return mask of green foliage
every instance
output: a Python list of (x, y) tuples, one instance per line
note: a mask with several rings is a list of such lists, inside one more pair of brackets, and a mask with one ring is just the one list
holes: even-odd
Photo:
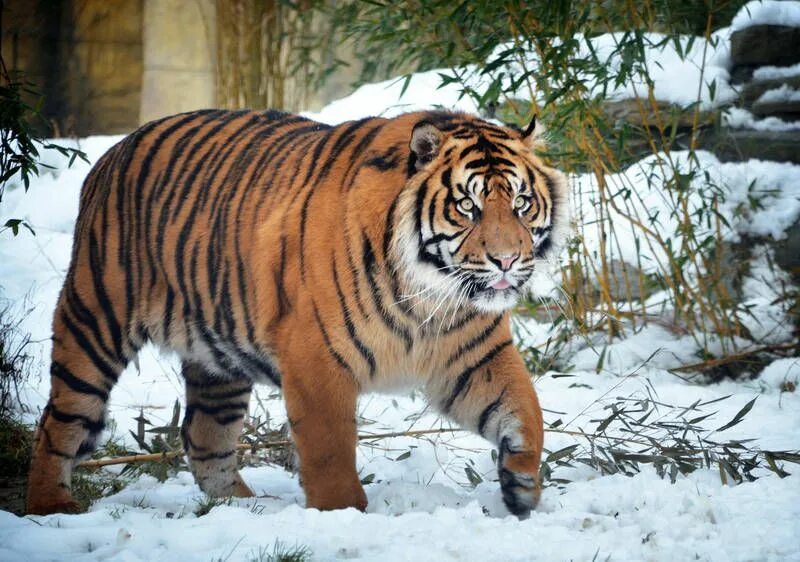
[(22, 476), (26, 474), (32, 450), (33, 436), (31, 429), (10, 417), (0, 416), (0, 474), (4, 477)]
[[(41, 114), (42, 100), (33, 86), (19, 73), (9, 73), (0, 53), (0, 204), (6, 188), (15, 177), (19, 177), (27, 192), (32, 178), (38, 176), (41, 167), (50, 167), (40, 162), (40, 150), (54, 150), (67, 159), (70, 167), (78, 157), (88, 162), (84, 153), (74, 148), (66, 147), (46, 140), (41, 132), (50, 130), (49, 124)], [(0, 230), (10, 229), (16, 237), (19, 231), (19, 226), (23, 226), (33, 233), (32, 227), (20, 219), (9, 219)], [(29, 104), (28, 99), (38, 99), (34, 105)]]
[[(366, 61), (361, 80), (367, 81), (399, 73), (476, 64), (485, 70), (494, 70), (499, 62), (497, 49), (509, 41), (521, 39), (532, 44), (552, 47), (555, 39), (564, 40), (563, 48), (567, 50), (575, 47), (575, 33), (597, 34), (611, 29), (622, 31), (661, 31), (703, 35), (711, 18), (711, 30), (728, 24), (736, 12), (745, 2), (741, 0), (726, 0), (699, 3), (693, 0), (659, 0), (636, 3), (620, 0), (597, 2), (590, 0), (533, 0), (453, 2), (448, 0), (403, 0), (398, 2), (382, 0), (319, 3), (316, 8), (327, 12), (333, 23), (333, 27), (352, 41), (359, 59)], [(505, 55), (512, 55), (514, 48)]]
[(198, 503), (193, 513), (198, 517), (201, 517), (208, 514), (214, 508), (221, 505), (231, 505), (232, 501), (232, 497), (219, 498), (208, 496), (203, 496)]
[(311, 560), (312, 552), (306, 545), (300, 545), (288, 546), (280, 541), (276, 541), (271, 548), (267, 547), (260, 547), (257, 551), (253, 551), (248, 557), (249, 562), (306, 562)]
[(87, 472), (77, 472), (73, 474), (71, 486), (71, 492), (74, 499), (79, 505), (81, 513), (87, 511), (92, 504), (100, 498), (109, 496), (117, 493), (123, 489), (129, 483), (128, 479), (119, 476), (113, 473), (101, 470)]

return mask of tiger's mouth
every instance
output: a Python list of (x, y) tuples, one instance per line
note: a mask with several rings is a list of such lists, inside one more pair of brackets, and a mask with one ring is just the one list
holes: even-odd
[(474, 306), (480, 309), (492, 312), (502, 311), (514, 307), (522, 296), (523, 288), (531, 275), (518, 275), (504, 274), (498, 276), (496, 275), (489, 279), (474, 278), (471, 283), (470, 300)]
[(513, 287), (512, 283), (504, 277), (503, 277), (497, 281), (489, 286), (491, 289), (498, 290), (505, 290)]

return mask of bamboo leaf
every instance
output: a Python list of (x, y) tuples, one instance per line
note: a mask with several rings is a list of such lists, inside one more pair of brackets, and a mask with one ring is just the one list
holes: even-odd
[(561, 449), (550, 454), (546, 457), (545, 462), (553, 462), (568, 456), (572, 454), (580, 445), (576, 444), (574, 445), (568, 446)]
[(722, 431), (730, 428), (740, 423), (747, 414), (752, 408), (756, 401), (758, 397), (756, 397), (745, 405), (734, 417), (731, 421), (714, 431)]

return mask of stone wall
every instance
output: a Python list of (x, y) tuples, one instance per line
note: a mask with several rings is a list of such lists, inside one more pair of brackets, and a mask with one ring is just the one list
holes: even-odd
[(43, 113), (52, 122), (55, 134), (82, 136), (97, 132), (108, 133), (126, 132), (138, 125), (142, 74), (142, 0), (71, 0), (57, 1), (6, 0), (3, 18), (3, 56), (9, 68), (23, 71), (26, 77), (44, 97)]
[(143, 77), (139, 122), (143, 123), (167, 115), (195, 109), (216, 106), (215, 85), (215, 28), (216, 24), (214, 0), (144, 0), (143, 51)]
[[(20, 70), (44, 97), (43, 113), (53, 125), (53, 132), (58, 136), (122, 133), (129, 132), (142, 123), (167, 115), (199, 108), (220, 106), (217, 88), (217, 10), (222, 0), (5, 0), (2, 27), (2, 53), (9, 68)], [(334, 99), (347, 95), (362, 68), (350, 49), (337, 45), (319, 57), (351, 61), (351, 66), (340, 68), (318, 91), (308, 92), (289, 77), (286, 109), (317, 110)], [(302, 90), (302, 100), (295, 93)]]

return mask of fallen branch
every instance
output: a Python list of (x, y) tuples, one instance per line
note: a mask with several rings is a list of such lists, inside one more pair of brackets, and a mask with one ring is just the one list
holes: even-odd
[(666, 369), (671, 372), (683, 372), (698, 371), (709, 368), (728, 364), (747, 359), (755, 355), (762, 353), (772, 353), (780, 351), (785, 351), (793, 349), (800, 348), (800, 342), (791, 342), (787, 343), (768, 345), (720, 358), (708, 360), (693, 364)]
[[(77, 464), (77, 468), (97, 468), (106, 466), (153, 461), (163, 461), (184, 456), (185, 451), (169, 451), (159, 453), (130, 455), (116, 458), (96, 459), (85, 460)], [(438, 429), (417, 430), (400, 432), (393, 432), (373, 434), (362, 434), (358, 436), (358, 440), (365, 441), (398, 437), (417, 436), (431, 434), (449, 433), (467, 431), (459, 428), (442, 428)], [(275, 441), (252, 444), (241, 443), (235, 449), (244, 451), (284, 447), (293, 444), (290, 440)]]

